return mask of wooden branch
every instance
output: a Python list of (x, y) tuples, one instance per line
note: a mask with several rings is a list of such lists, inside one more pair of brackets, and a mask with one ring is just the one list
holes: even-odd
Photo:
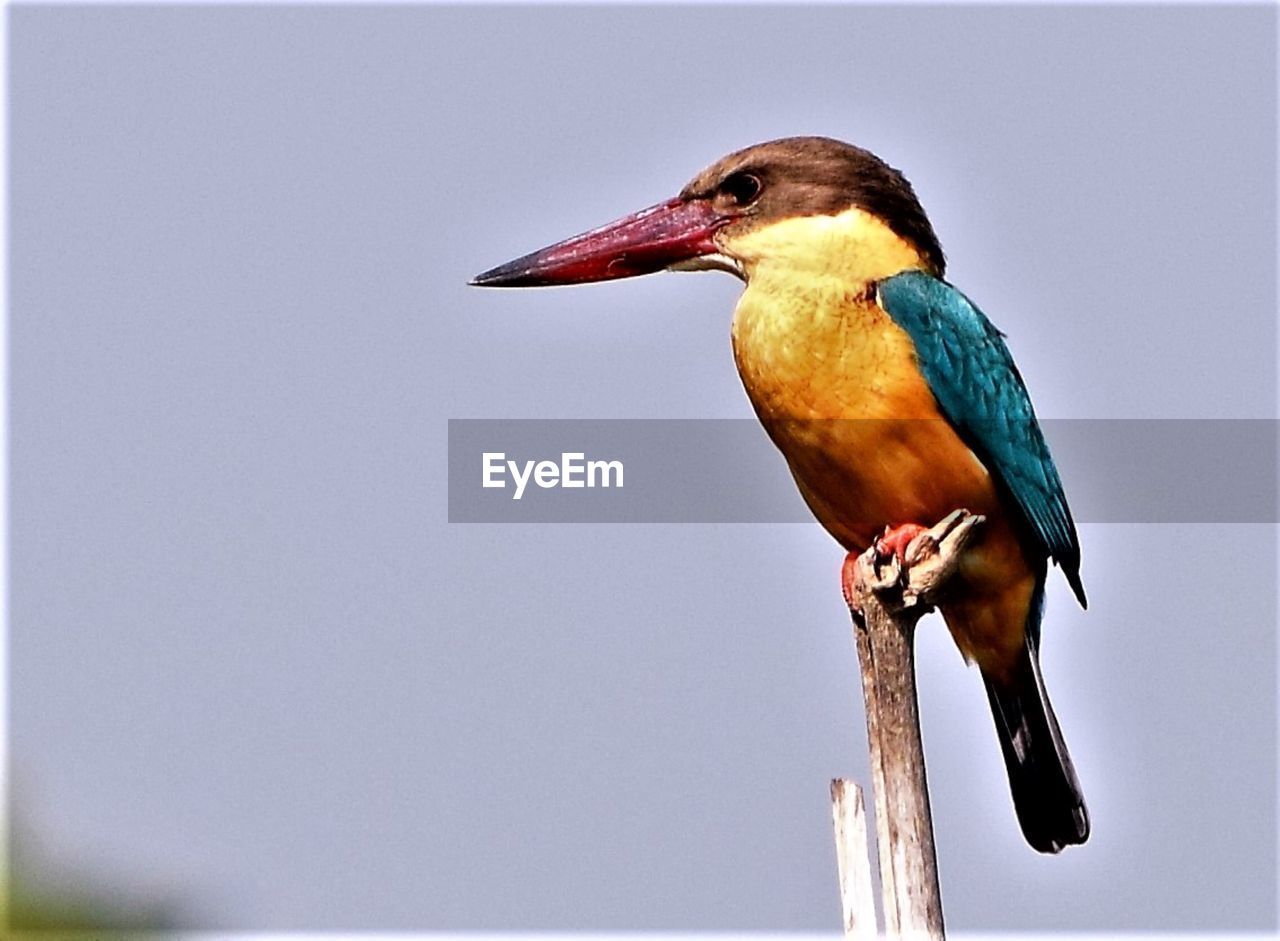
[(983, 518), (958, 509), (931, 529), (918, 534), (906, 548), (903, 565), (893, 556), (883, 559), (875, 547), (846, 561), (845, 578), (862, 673), (875, 804), (885, 926), (888, 936), (940, 939), (945, 935), (915, 686), (913, 642), (916, 623), (930, 608), (931, 600), (955, 570), (964, 547)]
[(843, 779), (834, 779), (831, 783), (832, 806), (842, 907), (842, 918), (845, 938), (851, 941), (875, 941), (878, 933), (871, 873), (868, 837), (862, 792), (856, 783)]

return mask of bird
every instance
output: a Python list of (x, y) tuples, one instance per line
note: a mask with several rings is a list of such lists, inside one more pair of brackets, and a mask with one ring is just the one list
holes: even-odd
[(1001, 333), (973, 302), (945, 279), (946, 257), (931, 222), (905, 175), (868, 150), (827, 137), (788, 137), (751, 146), (718, 159), (668, 200), (485, 271), (470, 282), (481, 287), (537, 287), (605, 281), (667, 270), (721, 270), (745, 283), (732, 317), (733, 360), (753, 409), (788, 465), (800, 493), (819, 522), (851, 556), (872, 547), (900, 553), (913, 535), (960, 507), (986, 518), (976, 538), (966, 547), (938, 608), (960, 652), (981, 673), (1005, 764), (1016, 816), (1028, 845), (1044, 854), (1086, 842), (1091, 827), (1081, 787), (1046, 689), (1039, 656), (1049, 562), (1059, 567), (1081, 607), (1088, 607), (1080, 573), (1080, 544), (1061, 480), (1023, 381)]

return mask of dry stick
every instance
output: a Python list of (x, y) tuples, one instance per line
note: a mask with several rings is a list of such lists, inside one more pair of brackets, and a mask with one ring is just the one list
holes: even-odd
[(915, 686), (913, 643), (916, 622), (929, 609), (932, 596), (955, 571), (962, 550), (983, 518), (958, 509), (937, 525), (917, 536), (908, 547), (902, 567), (894, 556), (884, 561), (874, 548), (845, 564), (853, 567), (851, 607), (862, 674), (876, 815), (885, 927), (888, 936), (940, 939), (945, 935)]
[(918, 719), (911, 638), (918, 615), (906, 614), (896, 619), (874, 601), (863, 608), (863, 621), (855, 630), (862, 673), (873, 787), (875, 800), (882, 895), (886, 932), (892, 936), (923, 934), (931, 938), (943, 938), (943, 925), (930, 811)]
[(876, 911), (872, 883), (866, 820), (862, 792), (856, 783), (843, 779), (834, 779), (831, 783), (832, 806), (842, 906), (842, 917), (845, 937), (851, 941), (874, 941), (877, 936)]

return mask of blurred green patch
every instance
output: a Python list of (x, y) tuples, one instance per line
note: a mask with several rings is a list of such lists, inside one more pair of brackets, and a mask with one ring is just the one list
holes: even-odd
[(39, 883), (19, 877), (7, 880), (7, 917), (2, 936), (7, 939), (30, 938), (34, 941), (53, 941), (57, 939), (100, 939), (104, 941), (158, 940), (177, 933), (177, 919), (172, 906), (162, 903), (150, 903), (113, 894), (107, 885), (95, 885), (86, 880), (67, 881), (43, 880)]

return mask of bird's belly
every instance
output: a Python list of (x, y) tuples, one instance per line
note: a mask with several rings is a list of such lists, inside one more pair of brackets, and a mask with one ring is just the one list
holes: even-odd
[(849, 551), (864, 551), (885, 526), (909, 522), (931, 525), (959, 507), (984, 515), (996, 509), (996, 496), (989, 474), (943, 418), (898, 418), (781, 420), (765, 421), (766, 428), (784, 455), (802, 494), (821, 524)]

